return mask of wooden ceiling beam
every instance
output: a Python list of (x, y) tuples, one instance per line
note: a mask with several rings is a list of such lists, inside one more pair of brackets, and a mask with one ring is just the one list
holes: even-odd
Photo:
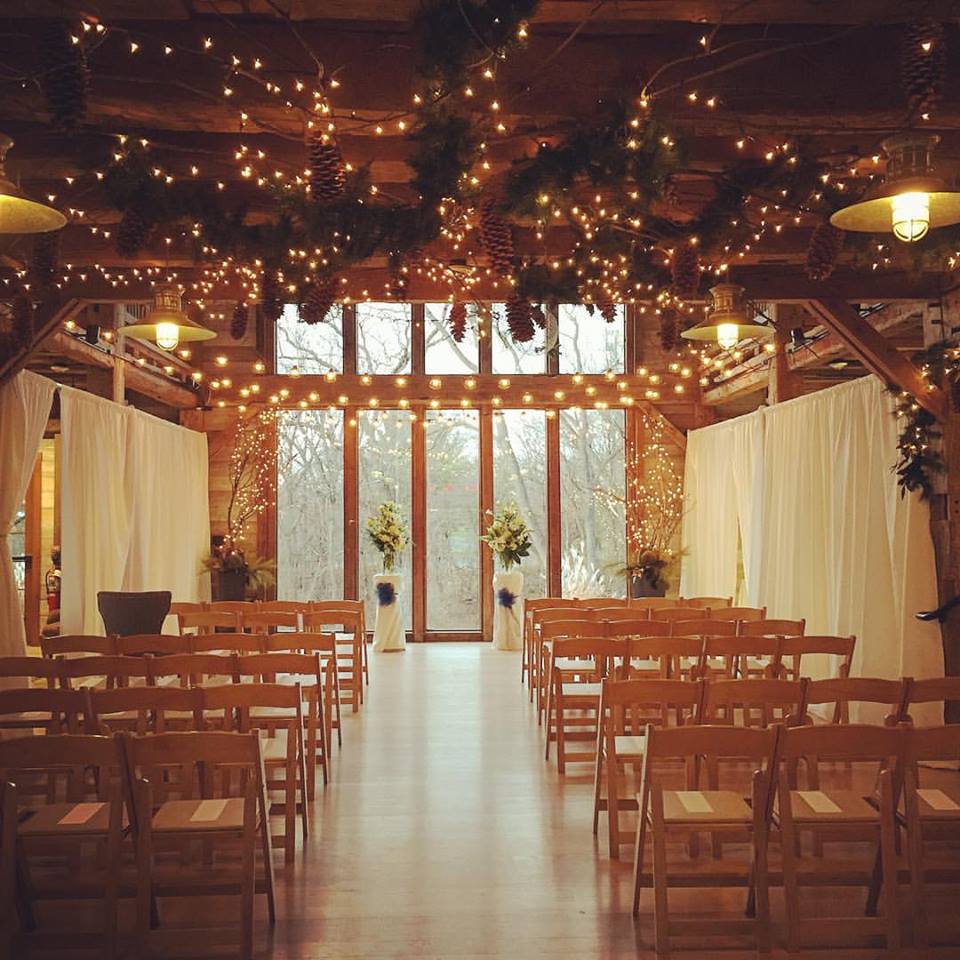
[(808, 304), (811, 313), (841, 339), (865, 365), (869, 370), (886, 382), (894, 385), (914, 396), (918, 403), (939, 419), (943, 419), (948, 409), (947, 399), (942, 390), (924, 379), (915, 365), (887, 342), (880, 332), (854, 308), (844, 301), (835, 299), (815, 299)]
[(31, 341), (22, 348), (13, 351), (0, 362), (0, 384), (5, 383), (25, 367), (42, 342), (50, 333), (75, 316), (86, 306), (86, 301), (79, 298), (66, 298), (58, 291), (46, 297), (35, 305), (33, 317), (33, 329)]

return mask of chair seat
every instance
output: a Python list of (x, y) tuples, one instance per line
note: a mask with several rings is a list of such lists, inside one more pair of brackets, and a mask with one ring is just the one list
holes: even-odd
[(946, 789), (931, 790), (922, 788), (917, 790), (918, 810), (920, 818), (925, 821), (937, 821), (960, 822), (960, 787), (953, 787)]
[(565, 699), (574, 698), (588, 698), (592, 700), (599, 700), (602, 684), (594, 682), (587, 682), (583, 683), (562, 683), (562, 694)]
[[(109, 827), (110, 807), (109, 803), (76, 804), (72, 803), (53, 803), (30, 809), (27, 816), (18, 826), (18, 835), (24, 837), (105, 834)], [(64, 818), (68, 818), (66, 823), (60, 823)]]
[(753, 811), (742, 795), (735, 791), (685, 791), (663, 790), (664, 822), (668, 824), (694, 824), (698, 823), (723, 824), (744, 824), (751, 823), (753, 819)]
[(281, 763), (285, 764), (287, 759), (287, 742), (286, 731), (282, 731), (272, 737), (261, 737), (261, 752), (265, 765), (273, 765)]
[(617, 757), (621, 759), (633, 756), (643, 756), (645, 748), (645, 736), (641, 735), (619, 735), (615, 737), (615, 746)]
[(153, 816), (152, 829), (156, 832), (184, 832), (188, 831), (205, 832), (216, 830), (238, 830), (242, 828), (244, 815), (244, 800), (240, 798), (230, 798), (222, 800), (175, 800), (164, 802)]
[(791, 791), (791, 808), (794, 822), (800, 824), (823, 823), (856, 823), (861, 822), (874, 823), (879, 820), (879, 811), (863, 795), (855, 791), (831, 790), (829, 791)]
[(250, 716), (251, 720), (294, 720), (296, 717), (292, 707), (256, 707), (250, 709)]
[(558, 658), (554, 663), (555, 668), (563, 672), (582, 673), (596, 673), (596, 665), (594, 659)]

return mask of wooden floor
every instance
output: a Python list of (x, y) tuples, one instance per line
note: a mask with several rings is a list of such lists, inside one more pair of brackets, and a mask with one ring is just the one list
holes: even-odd
[[(592, 769), (559, 777), (555, 765), (543, 761), (543, 740), (519, 679), (519, 655), (495, 651), (485, 644), (412, 645), (403, 653), (372, 655), (370, 696), (360, 714), (345, 716), (343, 754), (335, 759), (334, 781), (316, 802), (314, 830), (303, 859), (291, 870), (281, 868), (279, 921), (270, 946), (264, 942), (265, 925), (258, 926), (265, 956), (286, 960), (377, 958), (545, 960), (652, 958), (652, 897), (646, 896), (638, 924), (630, 916), (631, 870), (628, 847), (620, 864), (607, 859), (603, 831), (598, 845), (591, 834)], [(738, 908), (742, 892), (682, 891), (670, 904), (701, 910)], [(733, 942), (724, 950), (707, 951), (703, 943), (675, 953), (692, 957), (755, 957), (756, 953)], [(879, 951), (825, 951), (804, 953), (808, 956), (877, 956)], [(777, 890), (773, 909), (783, 916)], [(958, 949), (934, 954), (960, 956)], [(824, 902), (835, 893), (819, 893)]]

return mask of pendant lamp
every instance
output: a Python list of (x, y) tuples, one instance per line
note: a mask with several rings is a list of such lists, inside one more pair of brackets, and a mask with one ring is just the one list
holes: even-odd
[(766, 338), (773, 335), (773, 327), (753, 322), (748, 311), (742, 286), (732, 283), (721, 283), (710, 289), (712, 303), (705, 319), (680, 334), (684, 339), (705, 342), (715, 342), (725, 349), (729, 349), (745, 338)]
[(172, 351), (182, 342), (194, 342), (208, 340), (216, 337), (216, 333), (190, 319), (182, 309), (182, 300), (179, 288), (172, 284), (166, 284), (156, 288), (153, 308), (142, 321), (125, 326), (120, 330), (124, 335), (155, 343), (161, 349)]
[(0, 133), (0, 234), (30, 234), (47, 232), (61, 229), (66, 224), (66, 218), (61, 212), (46, 204), (27, 198), (16, 184), (7, 177), (4, 167), (7, 153), (13, 145), (13, 140), (7, 135)]

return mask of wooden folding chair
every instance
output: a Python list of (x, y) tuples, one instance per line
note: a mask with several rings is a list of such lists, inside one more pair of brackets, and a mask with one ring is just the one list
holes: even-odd
[(807, 680), (793, 681), (766, 678), (762, 679), (726, 679), (712, 680), (707, 683), (699, 720), (700, 724), (722, 724), (766, 727), (776, 722), (789, 726), (803, 724), (805, 717)]
[(178, 628), (181, 636), (191, 631), (204, 632), (212, 632), (219, 628), (232, 632), (236, 632), (240, 629), (239, 624), (240, 614), (234, 610), (222, 610), (202, 609), (198, 611), (191, 611), (178, 614)]
[(251, 610), (259, 608), (259, 604), (254, 601), (221, 600), (217, 601), (206, 602), (203, 606), (205, 610), (217, 613), (225, 613), (238, 614), (242, 618), (243, 615)]
[(46, 734), (79, 733), (87, 716), (88, 705), (83, 691), (40, 688), (13, 688), (0, 691), (0, 729), (17, 730), (43, 730)]
[[(886, 708), (881, 716), (876, 708), (867, 712), (876, 715), (876, 720), (887, 726), (895, 726), (902, 711), (905, 681), (875, 678), (848, 678), (813, 680), (808, 683), (806, 695), (808, 715), (812, 708), (833, 705), (831, 722), (835, 724), (846, 723), (849, 719), (849, 707), (851, 703)], [(808, 722), (814, 722), (812, 716)], [(858, 722), (864, 722), (858, 717)]]
[(712, 619), (721, 620), (748, 621), (754, 621), (766, 619), (766, 608), (724, 606), (716, 608), (710, 608), (708, 616)]
[(758, 620), (738, 620), (738, 635), (748, 637), (757, 637), (772, 636), (787, 637), (802, 636), (804, 632), (806, 623), (805, 619), (794, 620), (790, 619), (775, 619), (766, 618)]
[(695, 679), (699, 677), (703, 651), (703, 642), (699, 637), (681, 636), (635, 638), (630, 640), (628, 654), (622, 675), (622, 679)]
[(363, 692), (367, 658), (363, 605), (361, 601), (316, 601), (311, 603), (308, 611), (301, 616), (303, 632), (332, 632), (323, 628), (337, 627), (341, 629), (332, 631), (335, 636), (342, 634), (350, 638), (345, 641), (337, 640), (337, 659), (339, 678), (338, 688), (344, 703), (350, 703), (353, 712), (357, 712), (363, 701)]
[(302, 613), (309, 609), (310, 605), (310, 601), (282, 600), (273, 600), (269, 601), (259, 601), (256, 606), (259, 611), (266, 612)]
[(264, 610), (259, 607), (243, 613), (239, 628), (249, 633), (262, 634), (271, 634), (282, 631), (295, 632), (300, 631), (300, 613), (295, 611), (275, 610)]
[(40, 641), (42, 656), (48, 658), (81, 654), (100, 655), (112, 655), (116, 653), (116, 638), (111, 636), (85, 635), (64, 635), (51, 637), (42, 637)]
[[(118, 902), (122, 891), (121, 851), (123, 806), (121, 784), (123, 765), (118, 743), (113, 738), (77, 735), (55, 735), (0, 740), (0, 781), (7, 785), (3, 792), (3, 839), (0, 843), (0, 891), (9, 951), (5, 957), (21, 956), (28, 947), (100, 950), (107, 959), (117, 957)], [(36, 931), (32, 903), (41, 900), (96, 900), (103, 914), (99, 931)], [(25, 799), (21, 786), (38, 777), (56, 777), (58, 772), (66, 784), (65, 793), (57, 788), (47, 791), (49, 803), (37, 802), (38, 792), (31, 793), (28, 807), (18, 809), (18, 800)], [(18, 925), (16, 904), (20, 905), (23, 923)]]
[(727, 621), (702, 618), (690, 620), (675, 620), (670, 623), (671, 635), (703, 638), (709, 636), (733, 636), (737, 634), (737, 621)]
[[(629, 601), (629, 609), (632, 611), (645, 611), (649, 613), (655, 610), (670, 608), (678, 606), (684, 603), (677, 598), (655, 597), (647, 598), (634, 598)], [(690, 604), (690, 606), (695, 606), (695, 604)]]
[(178, 632), (183, 633), (180, 619), (181, 615), (200, 613), (209, 605), (205, 602), (199, 601), (192, 602), (188, 601), (175, 601), (170, 604), (168, 615), (176, 617)]
[(196, 654), (203, 653), (226, 653), (249, 654), (261, 652), (264, 642), (264, 636), (258, 633), (239, 633), (199, 633), (189, 637), (190, 653)]
[[(240, 894), (240, 955), (243, 960), (253, 960), (255, 892), (265, 892), (271, 926), (275, 921), (274, 875), (264, 768), (258, 733), (192, 732), (137, 737), (122, 735), (132, 813), (131, 820), (137, 852), (137, 936), (141, 953), (146, 955), (155, 940), (160, 951), (167, 952), (188, 937), (193, 949), (222, 944), (227, 930), (210, 928), (171, 929), (152, 926), (153, 904), (156, 897)], [(226, 860), (215, 855), (218, 847), (223, 854), (240, 846), (239, 869), (228, 869)], [(160, 853), (172, 847), (179, 856), (164, 870)], [(186, 850), (203, 850), (200, 863), (186, 858)], [(256, 858), (258, 846), (263, 862), (262, 878), (257, 877)], [(230, 796), (230, 786), (239, 780), (242, 796)], [(218, 779), (224, 796), (216, 797)], [(234, 776), (240, 767), (243, 776)]]
[(900, 721), (913, 724), (914, 721), (910, 714), (910, 707), (915, 705), (960, 700), (960, 677), (937, 677), (939, 678), (912, 679), (904, 685), (904, 695), (899, 716)]
[[(938, 885), (960, 884), (960, 860), (957, 856), (957, 848), (960, 843), (960, 747), (960, 726), (950, 725), (906, 729), (904, 756), (904, 813), (901, 819), (906, 827), (910, 881), (911, 913), (914, 920), (914, 946), (927, 948), (931, 940), (931, 894), (927, 882)], [(942, 692), (956, 697), (958, 678), (945, 678), (953, 683), (937, 691), (933, 686), (938, 680), (931, 681), (930, 693)], [(941, 769), (928, 769), (930, 764), (950, 767), (949, 771)], [(956, 915), (949, 907), (939, 914)], [(954, 891), (952, 905), (957, 903)]]
[(856, 641), (855, 636), (784, 636), (781, 653), (781, 671), (787, 679), (799, 680), (803, 673), (803, 658), (807, 656), (828, 656), (834, 659), (832, 665), (838, 678), (846, 678), (850, 674)]
[(668, 621), (651, 620), (645, 611), (639, 611), (635, 614), (631, 611), (603, 611), (597, 621), (603, 624), (608, 637), (628, 639), (632, 638), (669, 636), (671, 631), (671, 625)]
[(733, 601), (733, 597), (714, 597), (703, 596), (689, 598), (683, 597), (678, 600), (679, 604), (685, 606), (703, 607), (710, 609), (714, 609), (732, 606)]
[(13, 680), (22, 681), (15, 686), (30, 687), (33, 681), (42, 681), (44, 686), (50, 689), (55, 689), (61, 681), (61, 662), (51, 659), (33, 656), (6, 656), (0, 658), (0, 680)]
[(190, 638), (186, 636), (163, 634), (143, 634), (115, 638), (115, 646), (114, 653), (125, 656), (142, 656), (148, 654), (159, 656), (171, 654), (185, 654), (190, 652)]
[[(300, 813), (303, 842), (309, 837), (307, 752), (304, 742), (303, 700), (299, 684), (288, 685), (276, 683), (259, 682), (209, 688), (199, 691), (204, 712), (221, 711), (225, 729), (245, 733), (259, 731), (266, 735), (261, 737), (261, 752), (265, 773), (267, 798), (273, 790), (282, 794), (282, 803), (270, 805), (269, 812), (283, 815), (284, 828), (282, 835), (272, 835), (273, 845), (283, 848), (287, 865), (295, 858), (297, 813)], [(311, 731), (315, 741), (316, 725), (313, 721)]]
[(118, 687), (111, 689), (94, 689), (89, 691), (89, 732), (103, 735), (110, 735), (120, 732), (134, 733), (138, 735), (176, 731), (202, 729), (201, 701), (198, 692), (191, 688), (142, 686), (138, 687)]
[(182, 653), (153, 658), (152, 667), (152, 680), (158, 685), (168, 685), (175, 683), (183, 687), (194, 686), (227, 684), (240, 682), (237, 670), (237, 656), (233, 654), (201, 653)]
[[(237, 668), (242, 685), (248, 677), (259, 683), (276, 683), (299, 687), (303, 701), (303, 736), (305, 736), (307, 773), (306, 786), (308, 799), (314, 800), (317, 763), (321, 766), (324, 786), (330, 781), (330, 743), (331, 729), (328, 725), (330, 717), (328, 704), (334, 695), (335, 665), (332, 660), (323, 661), (318, 652), (277, 651), (238, 657)], [(269, 720), (272, 715), (268, 705), (255, 705), (252, 709), (253, 720)], [(278, 635), (269, 639), (278, 643)]]
[(535, 644), (536, 622), (541, 611), (549, 609), (564, 609), (568, 610), (576, 608), (578, 602), (569, 598), (546, 597), (526, 600), (524, 604), (524, 617), (523, 642), (521, 662), (521, 682), (527, 677), (531, 683), (530, 694), (531, 703), (533, 698), (533, 684), (535, 673), (535, 661), (533, 655)]
[[(647, 729), (640, 791), (638, 795), (639, 821), (635, 844), (633, 913), (638, 915), (642, 888), (653, 886), (655, 906), (655, 943), (658, 954), (668, 952), (672, 936), (684, 934), (753, 933), (759, 950), (769, 950), (769, 912), (767, 850), (769, 814), (780, 727), (759, 729), (717, 726), (651, 727)], [(750, 886), (756, 893), (754, 916), (715, 920), (689, 916), (682, 919), (669, 916), (668, 887), (679, 884), (686, 886)], [(688, 841), (704, 832), (750, 842), (750, 869), (738, 873), (732, 865), (712, 862), (707, 869), (669, 870), (667, 866), (667, 842), (676, 836)], [(734, 760), (739, 768), (746, 757), (754, 768), (749, 784), (739, 789), (719, 789), (718, 783), (710, 783), (710, 789), (700, 791), (697, 776), (699, 758), (705, 758), (707, 770), (719, 770), (724, 760)], [(682, 789), (668, 789), (665, 763), (683, 761), (686, 776)], [(643, 869), (648, 833), (652, 842), (652, 872)]]
[(146, 685), (152, 681), (151, 665), (152, 657), (114, 656), (96, 656), (58, 657), (56, 661), (61, 674), (61, 683), (65, 689), (79, 689), (103, 687), (109, 688), (141, 685)]
[(534, 625), (536, 699), (538, 716), (538, 723), (542, 722), (542, 716), (547, 697), (549, 678), (547, 668), (553, 637), (582, 633), (595, 633), (603, 630), (603, 626), (598, 626), (601, 614), (597, 611), (591, 611), (585, 608), (582, 602), (578, 602), (576, 607), (568, 608), (550, 608), (539, 612)]
[[(594, 761), (600, 703), (601, 682), (609, 671), (615, 669), (615, 661), (627, 656), (626, 642), (604, 638), (602, 628), (596, 634), (571, 637), (559, 637), (553, 640), (548, 667), (549, 682), (546, 709), (546, 736), (545, 759), (549, 761), (551, 741), (556, 740), (558, 772), (564, 775), (567, 762), (589, 762)], [(587, 742), (592, 744), (590, 751), (569, 751), (567, 745), (571, 742)]]
[[(884, 934), (889, 951), (900, 949), (895, 828), (896, 784), (894, 777), (902, 755), (903, 730), (896, 727), (850, 725), (802, 726), (783, 729), (776, 819), (781, 835), (784, 893), (787, 918), (787, 947), (792, 952), (806, 945), (837, 946), (837, 936)], [(884, 916), (824, 916), (822, 912), (803, 920), (800, 907), (801, 886), (847, 886), (857, 883), (872, 889), (877, 881), (876, 862), (881, 870)], [(879, 798), (857, 790), (821, 789), (818, 775), (810, 779), (817, 766), (810, 758), (820, 761), (869, 762), (878, 766)], [(870, 863), (860, 871), (850, 866), (849, 845), (866, 840), (871, 846)], [(791, 781), (801, 759), (806, 761), (809, 782), (807, 790), (797, 790)], [(843, 860), (832, 860), (823, 854), (823, 841), (841, 841), (845, 846)], [(802, 856), (801, 835), (812, 834), (817, 855), (810, 859)], [(874, 855), (879, 846), (879, 862)]]
[(680, 621), (688, 621), (708, 618), (710, 611), (706, 608), (675, 605), (673, 606), (650, 610), (650, 616), (652, 620), (669, 622)]
[[(608, 818), (608, 848), (611, 859), (619, 859), (620, 845), (633, 842), (634, 837), (621, 829), (619, 811), (637, 809), (635, 793), (623, 788), (627, 765), (639, 766), (643, 758), (646, 729), (648, 725), (680, 725), (695, 721), (703, 694), (703, 683), (696, 681), (647, 679), (617, 681), (607, 677), (602, 682), (594, 782), (593, 833), (597, 836), (600, 811), (606, 811)], [(606, 784), (606, 797), (602, 796), (604, 780)]]

